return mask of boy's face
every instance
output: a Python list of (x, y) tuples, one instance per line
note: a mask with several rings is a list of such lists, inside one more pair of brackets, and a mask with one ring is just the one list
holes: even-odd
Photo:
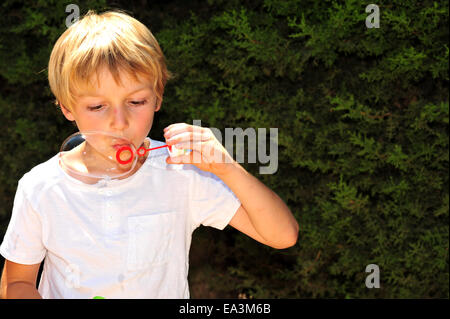
[(71, 112), (63, 107), (61, 109), (65, 117), (70, 121), (75, 121), (80, 131), (102, 131), (122, 136), (132, 142), (136, 148), (140, 147), (151, 128), (154, 116), (154, 112), (158, 111), (161, 105), (161, 101), (157, 101), (156, 96), (152, 89), (150, 81), (142, 79), (141, 81), (137, 82), (131, 77), (126, 74), (121, 74), (121, 78), (122, 86), (116, 83), (111, 73), (106, 68), (99, 71), (98, 83), (97, 77), (93, 77), (93, 85), (88, 87), (86, 91), (81, 92), (76, 99), (75, 105)]

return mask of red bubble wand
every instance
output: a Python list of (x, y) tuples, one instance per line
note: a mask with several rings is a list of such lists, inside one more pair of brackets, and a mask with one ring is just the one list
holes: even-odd
[[(119, 149), (116, 153), (116, 157), (117, 161), (121, 164), (127, 164), (131, 162), (134, 158), (134, 154), (130, 146), (125, 146), (120, 148)], [(146, 153), (152, 150), (158, 149), (161, 148), (168, 147), (170, 151), (172, 151), (171, 147), (173, 146), (169, 145), (162, 145), (164, 146), (160, 146), (152, 148), (147, 149), (143, 146), (140, 147), (136, 152), (138, 156), (145, 156)], [(122, 160), (119, 155), (124, 151), (129, 151), (131, 155), (130, 158), (126, 160)]]

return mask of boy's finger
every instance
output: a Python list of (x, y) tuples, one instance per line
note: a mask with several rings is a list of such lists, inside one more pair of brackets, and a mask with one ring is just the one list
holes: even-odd
[(199, 163), (203, 161), (210, 163), (223, 163), (227, 160), (227, 156), (226, 151), (223, 147), (215, 147), (215, 144), (200, 142), (186, 142), (182, 143), (179, 143), (174, 146), (178, 149), (184, 149), (193, 150), (184, 156), (190, 156), (190, 163)]
[(191, 153), (188, 154), (174, 157), (172, 157), (168, 156), (166, 159), (166, 163), (169, 164), (188, 164), (192, 163)]
[(163, 130), (165, 133), (172, 132), (177, 132), (189, 130), (190, 125), (186, 123), (176, 123), (172, 124), (163, 129)]
[(186, 142), (195, 141), (193, 142), (207, 141), (211, 138), (210, 137), (199, 132), (185, 132), (166, 138), (166, 143), (169, 145), (180, 144), (178, 143)]
[(178, 134), (186, 132), (192, 132), (202, 134), (204, 134), (206, 129), (198, 126), (195, 126), (184, 123), (178, 123), (168, 126), (164, 131), (164, 136), (165, 138), (169, 138), (172, 136), (178, 135)]
[(201, 152), (206, 152), (206, 151), (211, 149), (212, 146), (207, 143), (202, 142), (204, 141), (188, 141), (184, 142), (181, 142), (174, 144), (174, 148), (175, 147), (178, 149), (184, 149), (196, 151)]
[(165, 132), (174, 127), (185, 124), (187, 123), (174, 123), (167, 126), (167, 127), (162, 130)]

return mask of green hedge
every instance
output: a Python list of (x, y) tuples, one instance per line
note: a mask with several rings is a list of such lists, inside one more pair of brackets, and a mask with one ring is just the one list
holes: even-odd
[[(379, 3), (381, 28), (366, 28), (367, 4), (360, 1), (310, 1), (300, 0), (232, 1), (191, 1), (188, 8), (183, 1), (165, 1), (129, 6), (126, 1), (116, 1), (112, 4), (95, 1), (79, 1), (80, 10), (118, 8), (125, 9), (150, 27), (161, 44), (175, 78), (167, 84), (162, 110), (157, 114), (151, 136), (161, 140), (161, 129), (170, 123), (202, 119), (202, 126), (244, 128), (279, 128), (279, 170), (273, 175), (259, 175), (257, 164), (243, 164), (246, 168), (276, 192), (289, 205), (301, 227), (298, 245), (282, 251), (263, 246), (232, 229), (222, 232), (201, 228), (193, 241), (206, 250), (193, 247), (197, 259), (208, 253), (208, 269), (193, 267), (191, 277), (207, 281), (209, 289), (234, 298), (240, 293), (252, 298), (448, 298), (449, 186), (448, 174), (449, 160), (448, 2), (418, 1), (395, 1)], [(54, 155), (63, 139), (76, 129), (55, 110), (46, 80), (46, 66), (53, 43), (65, 27), (65, 2), (29, 1), (29, 6), (6, 0), (1, 6), (0, 37), (0, 118), (5, 128), (0, 135), (1, 166), (0, 201), (1, 233), (6, 229), (18, 178), (35, 165)], [(365, 285), (367, 264), (377, 264), (380, 269), (381, 288), (368, 289)]]

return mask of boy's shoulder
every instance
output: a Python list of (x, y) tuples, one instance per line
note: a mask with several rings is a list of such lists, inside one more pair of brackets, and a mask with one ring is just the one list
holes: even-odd
[(51, 158), (46, 161), (34, 166), (31, 170), (27, 172), (20, 178), (19, 183), (20, 188), (28, 195), (31, 195), (37, 191), (38, 189), (39, 193), (45, 192), (48, 188), (52, 186), (59, 181), (61, 177), (61, 173), (58, 169), (58, 153)]
[(55, 177), (60, 177), (60, 173), (58, 170), (58, 153), (46, 161), (39, 164), (30, 169), (27, 173), (24, 174), (21, 180), (24, 179), (30, 182), (32, 181), (36, 182), (39, 181), (47, 183), (52, 181)]

